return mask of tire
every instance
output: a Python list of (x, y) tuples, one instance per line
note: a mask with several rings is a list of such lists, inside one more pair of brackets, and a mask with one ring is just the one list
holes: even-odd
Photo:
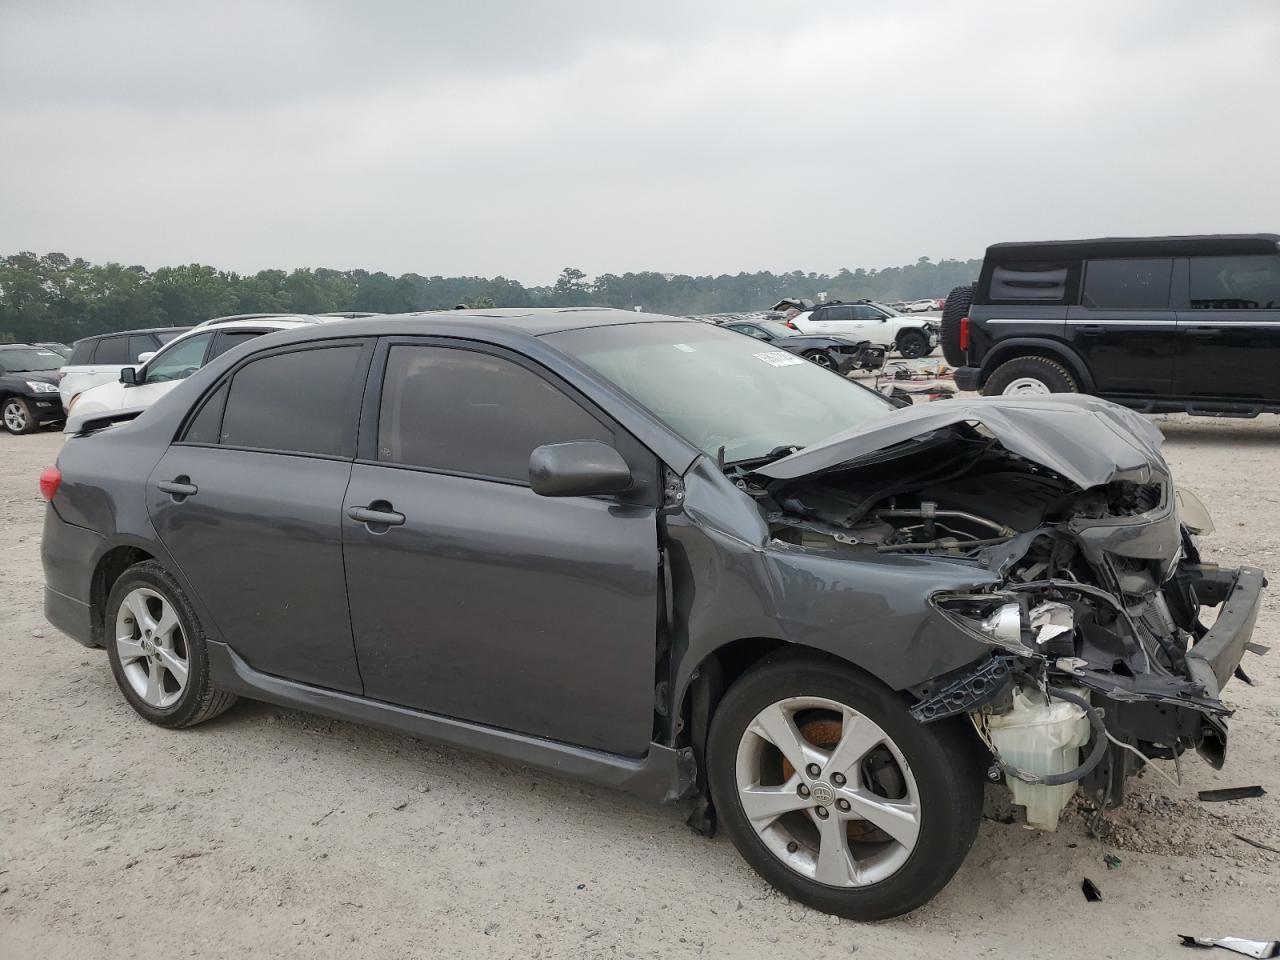
[[(234, 704), (238, 697), (211, 687), (206, 643), (196, 612), (178, 583), (158, 562), (148, 561), (129, 567), (113, 585), (106, 607), (104, 636), (113, 675), (126, 700), (141, 717), (161, 727), (180, 728), (198, 724), (220, 715)], [(185, 666), (185, 679), (181, 679), (177, 664)], [(145, 624), (150, 623), (155, 630), (144, 631)]]
[(821, 350), (812, 350), (804, 353), (803, 357), (808, 360), (825, 369), (836, 370), (837, 366), (829, 354)]
[[(910, 717), (903, 697), (846, 664), (785, 654), (756, 665), (729, 689), (713, 717), (707, 749), (707, 778), (720, 823), (746, 861), (768, 882), (789, 898), (832, 915), (869, 922), (907, 913), (931, 899), (954, 876), (975, 840), (981, 817), (983, 794), (982, 765), (973, 732), (957, 719), (924, 725)], [(885, 740), (842, 768), (856, 772), (842, 782), (830, 767), (813, 776), (807, 762), (829, 763), (842, 746), (829, 751), (814, 746), (813, 739), (840, 744), (846, 730), (860, 730)], [(805, 772), (791, 765), (761, 730), (796, 731), (803, 726)], [(854, 816), (861, 809), (890, 826), (900, 837), (892, 837), (869, 820)], [(761, 718), (791, 715), (792, 725), (777, 727)], [(827, 713), (829, 703), (857, 713)], [(831, 838), (830, 859), (821, 855), (827, 838)], [(757, 820), (748, 815), (743, 799), (749, 798)], [(771, 770), (773, 776), (756, 778), (756, 770)], [(777, 815), (778, 804), (797, 807)], [(906, 816), (915, 816), (914, 825), (903, 824)], [(851, 728), (842, 716), (857, 721)], [(853, 844), (859, 851), (849, 859)]]
[(972, 284), (955, 288), (948, 294), (942, 314), (940, 338), (945, 359), (951, 366), (964, 366), (967, 361), (966, 352), (960, 347), (960, 320), (968, 315), (972, 302), (974, 290)]
[(988, 378), (982, 389), (983, 396), (1047, 395), (1054, 393), (1079, 393), (1079, 387), (1072, 373), (1058, 361), (1040, 356), (1027, 356), (1012, 359), (998, 366)]
[(0, 420), (8, 432), (15, 435), (20, 435), (32, 433), (38, 428), (38, 423), (27, 400), (20, 396), (10, 396), (0, 403)]
[(930, 345), (928, 337), (919, 330), (910, 329), (901, 332), (897, 337), (896, 346), (900, 354), (907, 359), (914, 359), (926, 356), (930, 351)]

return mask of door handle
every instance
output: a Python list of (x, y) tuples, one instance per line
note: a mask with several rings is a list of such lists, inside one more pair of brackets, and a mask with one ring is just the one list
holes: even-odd
[(1190, 327), (1186, 332), (1191, 336), (1199, 338), (1212, 338), (1218, 336), (1221, 331), (1217, 328), (1211, 327)]
[(1079, 334), (1086, 336), (1099, 336), (1105, 331), (1105, 326), (1098, 324), (1085, 324), (1077, 327), (1076, 329)]
[(397, 526), (405, 523), (405, 515), (393, 510), (390, 504), (384, 501), (376, 501), (366, 507), (352, 507), (347, 510), (347, 516), (352, 520), (371, 526), (381, 525), (386, 526)]
[(190, 481), (189, 477), (183, 475), (169, 481), (160, 481), (157, 486), (161, 491), (169, 494), (178, 502), (187, 497), (192, 496), (198, 493), (198, 487)]

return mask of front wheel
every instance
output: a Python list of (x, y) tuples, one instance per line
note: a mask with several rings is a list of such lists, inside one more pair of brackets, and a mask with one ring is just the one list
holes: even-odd
[(6, 430), (12, 434), (17, 435), (27, 434), (35, 430), (37, 426), (36, 419), (32, 412), (30, 405), (24, 398), (15, 396), (5, 399), (0, 409), (0, 417), (3, 421)]
[(900, 354), (907, 359), (915, 359), (927, 355), (930, 351), (930, 346), (928, 338), (923, 332), (914, 329), (901, 332), (897, 339), (897, 347)]
[(832, 370), (836, 369), (836, 365), (829, 354), (823, 351), (817, 350), (813, 350), (804, 354), (804, 357), (817, 365), (826, 369)]
[(730, 688), (713, 718), (708, 745), (708, 783), (722, 824), (742, 856), (775, 888), (807, 906), (846, 918), (869, 921), (905, 914), (926, 902), (950, 880), (963, 861), (977, 833), (982, 807), (981, 766), (971, 732), (957, 721), (922, 725), (911, 717), (901, 696), (846, 665), (783, 656), (755, 667)]
[(983, 387), (982, 392), (985, 396), (1045, 396), (1056, 393), (1075, 393), (1079, 389), (1074, 377), (1066, 367), (1054, 360), (1038, 356), (1028, 356), (1009, 360), (995, 369)]

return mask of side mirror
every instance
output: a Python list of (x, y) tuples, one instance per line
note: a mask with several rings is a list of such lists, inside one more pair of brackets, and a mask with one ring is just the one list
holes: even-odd
[(137, 364), (140, 365), (144, 364), (156, 355), (156, 351), (152, 351), (150, 352), (144, 352), (139, 354), (137, 360)]
[(600, 441), (584, 440), (543, 445), (535, 449), (530, 456), (529, 477), (532, 490), (539, 495), (551, 497), (585, 496), (623, 492), (632, 486), (632, 480), (629, 468), (622, 456), (612, 447)]
[(133, 366), (125, 366), (121, 368), (119, 376), (119, 382), (127, 386), (137, 385), (137, 369)]

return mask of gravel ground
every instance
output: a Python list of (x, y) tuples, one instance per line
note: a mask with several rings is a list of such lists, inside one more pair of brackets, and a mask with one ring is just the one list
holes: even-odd
[[(1135, 782), (1130, 806), (1109, 816), (1100, 839), (1090, 838), (1078, 804), (1055, 835), (1003, 824), (995, 790), (976, 847), (949, 888), (908, 918), (871, 925), (838, 921), (793, 904), (773, 892), (742, 863), (726, 839), (692, 835), (676, 810), (403, 737), (247, 701), (198, 729), (169, 733), (137, 719), (114, 687), (104, 653), (84, 649), (47, 626), (41, 611), (39, 471), (55, 459), (62, 437), (48, 434), (0, 438), (0, 659), (6, 672), (0, 687), (0, 958), (129, 957), (525, 957), (840, 956), (1125, 957), (1179, 955), (1177, 932), (1280, 938), (1280, 857), (1236, 840), (1237, 832), (1280, 850), (1280, 650), (1245, 662), (1258, 686), (1232, 683), (1225, 698), (1237, 711), (1225, 770), (1188, 760), (1179, 789), (1150, 774)], [(1275, 568), (1280, 534), (1280, 423), (1268, 416), (1255, 422), (1163, 420), (1179, 482), (1202, 494), (1219, 526), (1207, 558)], [(1196, 801), (1198, 788), (1256, 783), (1269, 790), (1265, 798), (1217, 804)], [(1255, 640), (1280, 648), (1280, 593), (1266, 597)], [(1083, 876), (1095, 880), (1106, 899), (1087, 905), (1079, 891)]]

